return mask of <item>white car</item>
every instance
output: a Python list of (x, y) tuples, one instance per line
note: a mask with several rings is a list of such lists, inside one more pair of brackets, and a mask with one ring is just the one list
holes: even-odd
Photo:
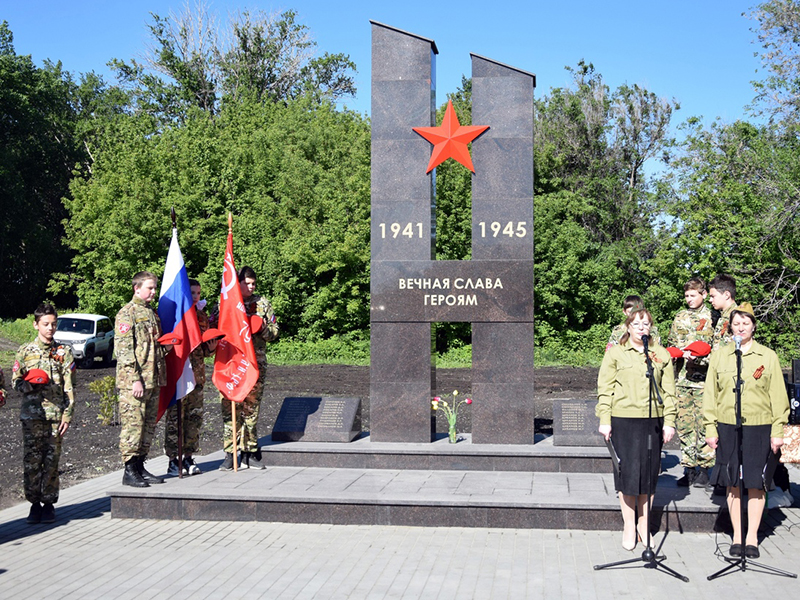
[(76, 313), (58, 317), (57, 328), (54, 338), (55, 342), (70, 346), (77, 364), (83, 368), (91, 368), (96, 357), (102, 357), (105, 365), (110, 365), (113, 357), (114, 343), (114, 331), (112, 321), (106, 316), (94, 314)]

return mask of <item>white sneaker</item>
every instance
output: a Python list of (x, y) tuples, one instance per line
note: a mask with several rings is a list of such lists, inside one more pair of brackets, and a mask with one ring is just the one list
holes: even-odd
[(202, 473), (201, 469), (197, 465), (192, 457), (185, 457), (183, 463), (184, 468), (184, 472), (190, 475), (196, 475)]

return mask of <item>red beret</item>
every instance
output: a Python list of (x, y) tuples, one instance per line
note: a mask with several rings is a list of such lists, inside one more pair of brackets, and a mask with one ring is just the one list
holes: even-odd
[(694, 356), (699, 357), (703, 357), (708, 355), (711, 351), (711, 346), (707, 343), (699, 340), (689, 344), (686, 348), (686, 350), (689, 350)]
[(202, 334), (202, 342), (207, 342), (215, 339), (224, 337), (226, 335), (220, 330), (215, 328), (211, 328)]
[(26, 381), (33, 384), (47, 384), (50, 380), (48, 374), (44, 371), (40, 369), (31, 369), (25, 374), (24, 379)]
[(671, 346), (666, 348), (672, 358), (680, 358), (683, 356), (683, 352), (679, 349), (677, 347)]
[(258, 333), (264, 327), (264, 322), (263, 318), (256, 314), (250, 316), (250, 329), (253, 334)]
[(173, 332), (162, 335), (158, 340), (159, 343), (163, 345), (179, 346), (182, 342), (182, 336), (177, 333)]

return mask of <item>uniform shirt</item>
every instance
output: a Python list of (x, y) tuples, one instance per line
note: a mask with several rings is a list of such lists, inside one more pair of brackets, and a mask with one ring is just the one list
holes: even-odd
[[(598, 375), (598, 400), (596, 411), (602, 425), (610, 425), (611, 417), (646, 418), (650, 415), (649, 384), (644, 353), (634, 348), (628, 340), (625, 344), (612, 346), (605, 354)], [(650, 350), (655, 380), (660, 389), (663, 405), (653, 398), (652, 417), (663, 417), (665, 426), (674, 427), (677, 410), (675, 402), (675, 383), (670, 354), (662, 347), (656, 344)]]
[[(20, 416), (20, 420), (41, 420), (70, 422), (74, 411), (74, 401), (71, 397), (74, 385), (74, 360), (70, 347), (51, 343), (44, 343), (37, 336), (37, 339), (20, 347), (16, 355), (12, 373), (12, 386), (23, 395)], [(40, 369), (48, 374), (49, 380), (47, 384), (32, 385), (32, 391), (26, 392), (22, 390), (26, 388), (24, 378), (30, 369)]]
[[(606, 352), (612, 347), (619, 344), (622, 337), (627, 331), (624, 321), (613, 328), (608, 342), (606, 348)], [(660, 345), (660, 335), (656, 326), (652, 324), (650, 334), (651, 339), (650, 343), (654, 345)]]
[(116, 371), (117, 385), (120, 389), (131, 389), (136, 381), (141, 381), (146, 389), (152, 389), (166, 385), (166, 368), (164, 348), (157, 341), (162, 334), (160, 321), (156, 312), (141, 299), (135, 297), (117, 313), (115, 324), (115, 343), (117, 359), (117, 367)]
[[(695, 341), (702, 341), (712, 345), (715, 331), (711, 325), (712, 317), (710, 309), (704, 304), (696, 310), (688, 308), (679, 312), (675, 317), (669, 332), (667, 345), (676, 347), (682, 350), (688, 345)], [(698, 357), (687, 360), (683, 358), (676, 359), (674, 365), (677, 386), (689, 388), (703, 388), (709, 357)]]
[[(742, 402), (742, 425), (772, 425), (771, 437), (783, 438), (784, 433), (783, 428), (788, 422), (789, 408), (788, 397), (779, 361), (775, 352), (753, 340), (749, 349), (742, 354), (741, 376), (743, 383), (741, 394)], [(713, 352), (711, 356), (703, 401), (705, 437), (718, 438), (717, 423), (736, 425), (734, 384), (736, 376), (736, 362), (735, 345), (729, 344)]]
[(256, 314), (263, 319), (264, 325), (260, 331), (252, 336), (256, 355), (260, 362), (265, 359), (266, 349), (266, 343), (274, 341), (278, 338), (279, 330), (271, 303), (265, 298), (254, 294), (244, 301), (245, 308), (248, 316)]
[(738, 308), (738, 305), (734, 303), (721, 313), (720, 319), (718, 320), (714, 330), (712, 348), (712, 352), (720, 347), (731, 343), (733, 335), (730, 329), (730, 316), (733, 311)]

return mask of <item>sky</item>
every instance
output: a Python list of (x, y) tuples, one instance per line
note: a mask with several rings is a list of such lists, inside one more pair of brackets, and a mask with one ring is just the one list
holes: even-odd
[[(356, 0), (290, 0), (286, 3), (248, 0), (209, 0), (211, 10), (223, 16), (242, 9), (278, 12), (293, 8), (298, 14), (298, 21), (310, 28), (320, 52), (347, 53), (357, 66), (357, 96), (345, 102), (348, 107), (368, 115), (370, 108), (370, 81), (371, 19), (435, 41), (439, 51), (436, 62), (438, 104), (459, 87), (462, 75), (470, 76), (470, 53), (475, 53), (537, 75), (536, 96), (548, 95), (552, 88), (569, 86), (571, 77), (564, 67), (576, 65), (581, 59), (592, 63), (612, 90), (622, 84), (639, 84), (661, 97), (677, 100), (681, 106), (672, 123), (697, 116), (708, 122), (718, 117), (727, 123), (747, 116), (745, 108), (754, 96), (750, 82), (760, 76), (752, 21), (741, 14), (755, 6), (755, 1), (727, 0), (674, 0), (668, 3), (633, 0), (568, 0), (554, 1), (524, 0), (440, 2), (415, 0), (396, 2)], [(106, 64), (112, 57), (126, 60), (142, 57), (148, 42), (147, 24), (151, 12), (164, 16), (184, 10), (185, 0), (139, 0), (123, 2), (114, 0), (33, 0), (9, 2), (0, 11), (0, 20), (9, 21), (17, 54), (30, 54), (38, 66), (46, 59), (62, 62), (64, 68), (76, 74), (93, 70), (114, 81)]]

